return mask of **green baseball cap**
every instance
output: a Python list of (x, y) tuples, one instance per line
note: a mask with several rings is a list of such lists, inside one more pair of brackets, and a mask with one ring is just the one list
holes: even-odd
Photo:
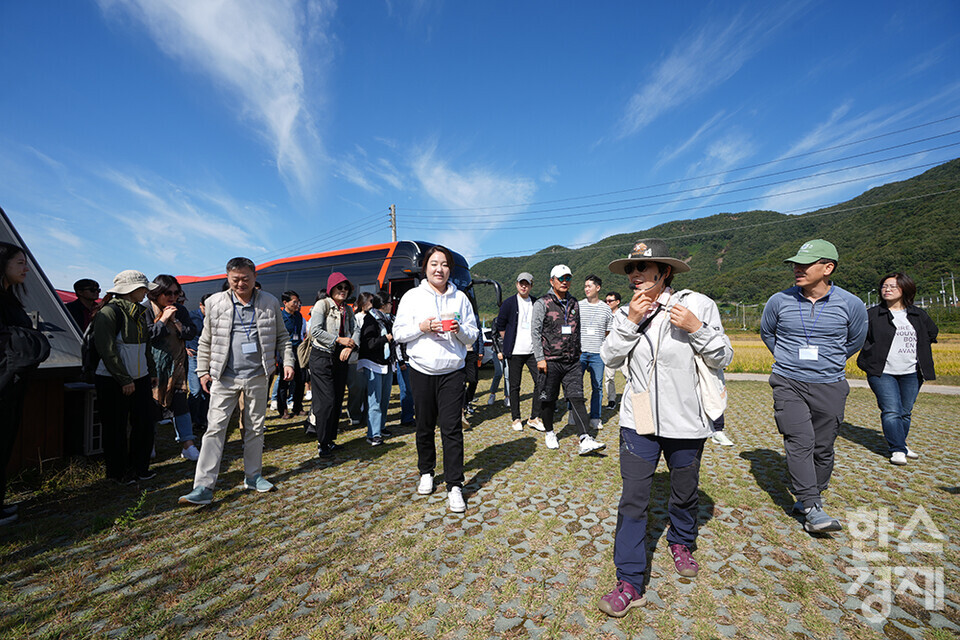
[(821, 259), (827, 259), (839, 262), (837, 248), (831, 243), (822, 239), (816, 239), (804, 243), (798, 250), (796, 255), (785, 260), (784, 262), (800, 264), (811, 264)]

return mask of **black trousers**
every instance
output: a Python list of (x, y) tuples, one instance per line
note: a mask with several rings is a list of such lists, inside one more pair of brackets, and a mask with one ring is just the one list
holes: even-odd
[(306, 373), (300, 366), (298, 359), (294, 358), (294, 375), (292, 379), (288, 381), (284, 380), (282, 374), (282, 366), (280, 369), (280, 379), (278, 384), (277, 399), (278, 412), (282, 415), (287, 413), (287, 400), (289, 395), (293, 400), (293, 413), (296, 414), (303, 411), (303, 402), (304, 390), (306, 379)]
[(522, 371), (525, 365), (534, 381), (534, 388), (532, 406), (530, 415), (531, 419), (540, 417), (541, 413), (540, 383), (542, 378), (536, 367), (536, 358), (531, 354), (525, 355), (513, 355), (507, 359), (509, 374), (509, 394), (512, 419), (517, 420), (521, 419), (520, 400), (520, 391)]
[(543, 378), (541, 392), (541, 419), (547, 432), (553, 431), (553, 424), (556, 402), (562, 385), (567, 402), (571, 404), (571, 410), (574, 414), (576, 423), (582, 435), (588, 435), (589, 415), (585, 406), (583, 388), (583, 373), (579, 359), (570, 361), (547, 360), (547, 373)]
[(338, 355), (325, 352), (312, 348), (310, 358), (310, 372), (313, 398), (312, 407), (315, 418), (318, 444), (323, 447), (334, 443), (337, 435), (347, 380), (348, 363), (340, 360)]
[(4, 501), (6, 485), (6, 470), (10, 460), (21, 423), (26, 389), (26, 378), (19, 377), (17, 381), (10, 381), (0, 392), (0, 507)]
[(415, 408), (417, 454), (419, 475), (433, 474), (436, 466), (435, 431), (439, 424), (443, 456), (444, 473), (447, 489), (462, 487), (464, 480), (464, 450), (461, 417), (465, 385), (465, 373), (463, 369), (440, 375), (428, 375), (409, 367), (410, 379)]
[(479, 374), (478, 357), (476, 353), (472, 351), (468, 351), (465, 357), (465, 366), (463, 370), (465, 374), (465, 392), (463, 400), (464, 409), (468, 403), (473, 401), (478, 384), (479, 378)]
[[(97, 402), (102, 428), (102, 437), (107, 479), (122, 480), (132, 472), (144, 477), (148, 472), (151, 452), (154, 444), (155, 430), (153, 416), (155, 411), (150, 376), (144, 376), (134, 381), (134, 392), (128, 396), (123, 394), (121, 385), (112, 377), (96, 375), (95, 380)], [(127, 432), (128, 423), (130, 427), (129, 442)]]

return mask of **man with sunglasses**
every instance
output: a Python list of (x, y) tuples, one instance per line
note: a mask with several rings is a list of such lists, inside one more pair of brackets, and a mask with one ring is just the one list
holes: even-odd
[(838, 263), (838, 252), (834, 245), (820, 238), (803, 244), (795, 256), (785, 260), (792, 268), (795, 285), (771, 296), (764, 308), (761, 321), (761, 337), (775, 358), (770, 378), (776, 423), (782, 435), (793, 492), (797, 500), (793, 512), (804, 515), (804, 529), (811, 534), (841, 530), (841, 523), (823, 511), (822, 493), (827, 489), (834, 465), (834, 445), (844, 413), (849, 386), (845, 379), (845, 363), (863, 345), (867, 331), (867, 314), (863, 302), (852, 294), (834, 285), (830, 278)]
[[(615, 382), (615, 376), (617, 369), (610, 367), (605, 367), (603, 381), (604, 388), (607, 401), (606, 407), (613, 410), (616, 406), (617, 396)], [(610, 308), (611, 314), (615, 314), (619, 310), (622, 298), (620, 292), (612, 291), (606, 294), (604, 301), (606, 305)]]
[(542, 377), (540, 397), (541, 403), (541, 418), (545, 432), (546, 448), (557, 449), (559, 445), (553, 429), (555, 406), (561, 386), (574, 414), (576, 427), (581, 431), (579, 449), (579, 455), (585, 455), (604, 448), (605, 444), (596, 441), (588, 432), (589, 420), (585, 405), (583, 387), (583, 374), (580, 363), (581, 345), (580, 311), (577, 299), (569, 293), (572, 272), (568, 266), (560, 264), (554, 267), (550, 274), (551, 291), (534, 303), (532, 323), (532, 347), (538, 370)]
[(97, 302), (99, 298), (101, 290), (98, 283), (91, 279), (80, 279), (73, 284), (74, 292), (77, 297), (75, 300), (65, 305), (68, 311), (80, 329), (81, 334), (85, 331), (97, 309)]
[(540, 392), (539, 379), (533, 354), (532, 321), (534, 302), (530, 295), (534, 276), (528, 272), (523, 272), (518, 275), (516, 284), (517, 294), (504, 300), (492, 329), (502, 337), (502, 354), (508, 370), (510, 408), (513, 420), (512, 427), (515, 431), (522, 431), (520, 399), (521, 374), (525, 365), (534, 379), (534, 392), (530, 417), (527, 421), (528, 426), (541, 431), (544, 430), (540, 417)]

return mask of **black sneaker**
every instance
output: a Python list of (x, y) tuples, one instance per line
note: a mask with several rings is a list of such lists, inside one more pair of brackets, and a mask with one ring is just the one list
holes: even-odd
[(323, 458), (328, 458), (334, 455), (334, 449), (333, 445), (318, 445), (318, 457)]
[(374, 437), (366, 439), (368, 443), (372, 446), (378, 446), (383, 444), (383, 438), (380, 436), (374, 436)]
[(394, 435), (393, 432), (387, 429), (381, 429), (381, 437), (384, 438), (391, 437)]

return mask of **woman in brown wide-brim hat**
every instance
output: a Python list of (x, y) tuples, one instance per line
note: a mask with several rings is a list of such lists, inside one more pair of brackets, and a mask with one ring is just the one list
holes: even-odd
[(722, 370), (732, 360), (732, 350), (722, 328), (717, 305), (707, 296), (688, 290), (677, 292), (671, 286), (675, 274), (690, 271), (688, 264), (670, 255), (665, 242), (657, 238), (637, 241), (627, 258), (610, 262), (609, 271), (626, 276), (634, 293), (628, 305), (616, 312), (612, 329), (601, 347), (601, 357), (607, 367), (629, 367), (620, 410), (620, 462), (623, 481), (614, 550), (618, 581), (614, 589), (600, 599), (599, 608), (610, 616), (622, 617), (632, 608), (644, 604), (644, 577), (647, 569), (646, 526), (651, 484), (662, 454), (670, 471), (671, 492), (668, 507), (670, 522), (667, 539), (679, 575), (695, 577), (699, 567), (692, 555), (697, 536), (699, 466), (704, 444), (714, 429), (701, 401), (695, 357), (700, 356), (710, 368)]

